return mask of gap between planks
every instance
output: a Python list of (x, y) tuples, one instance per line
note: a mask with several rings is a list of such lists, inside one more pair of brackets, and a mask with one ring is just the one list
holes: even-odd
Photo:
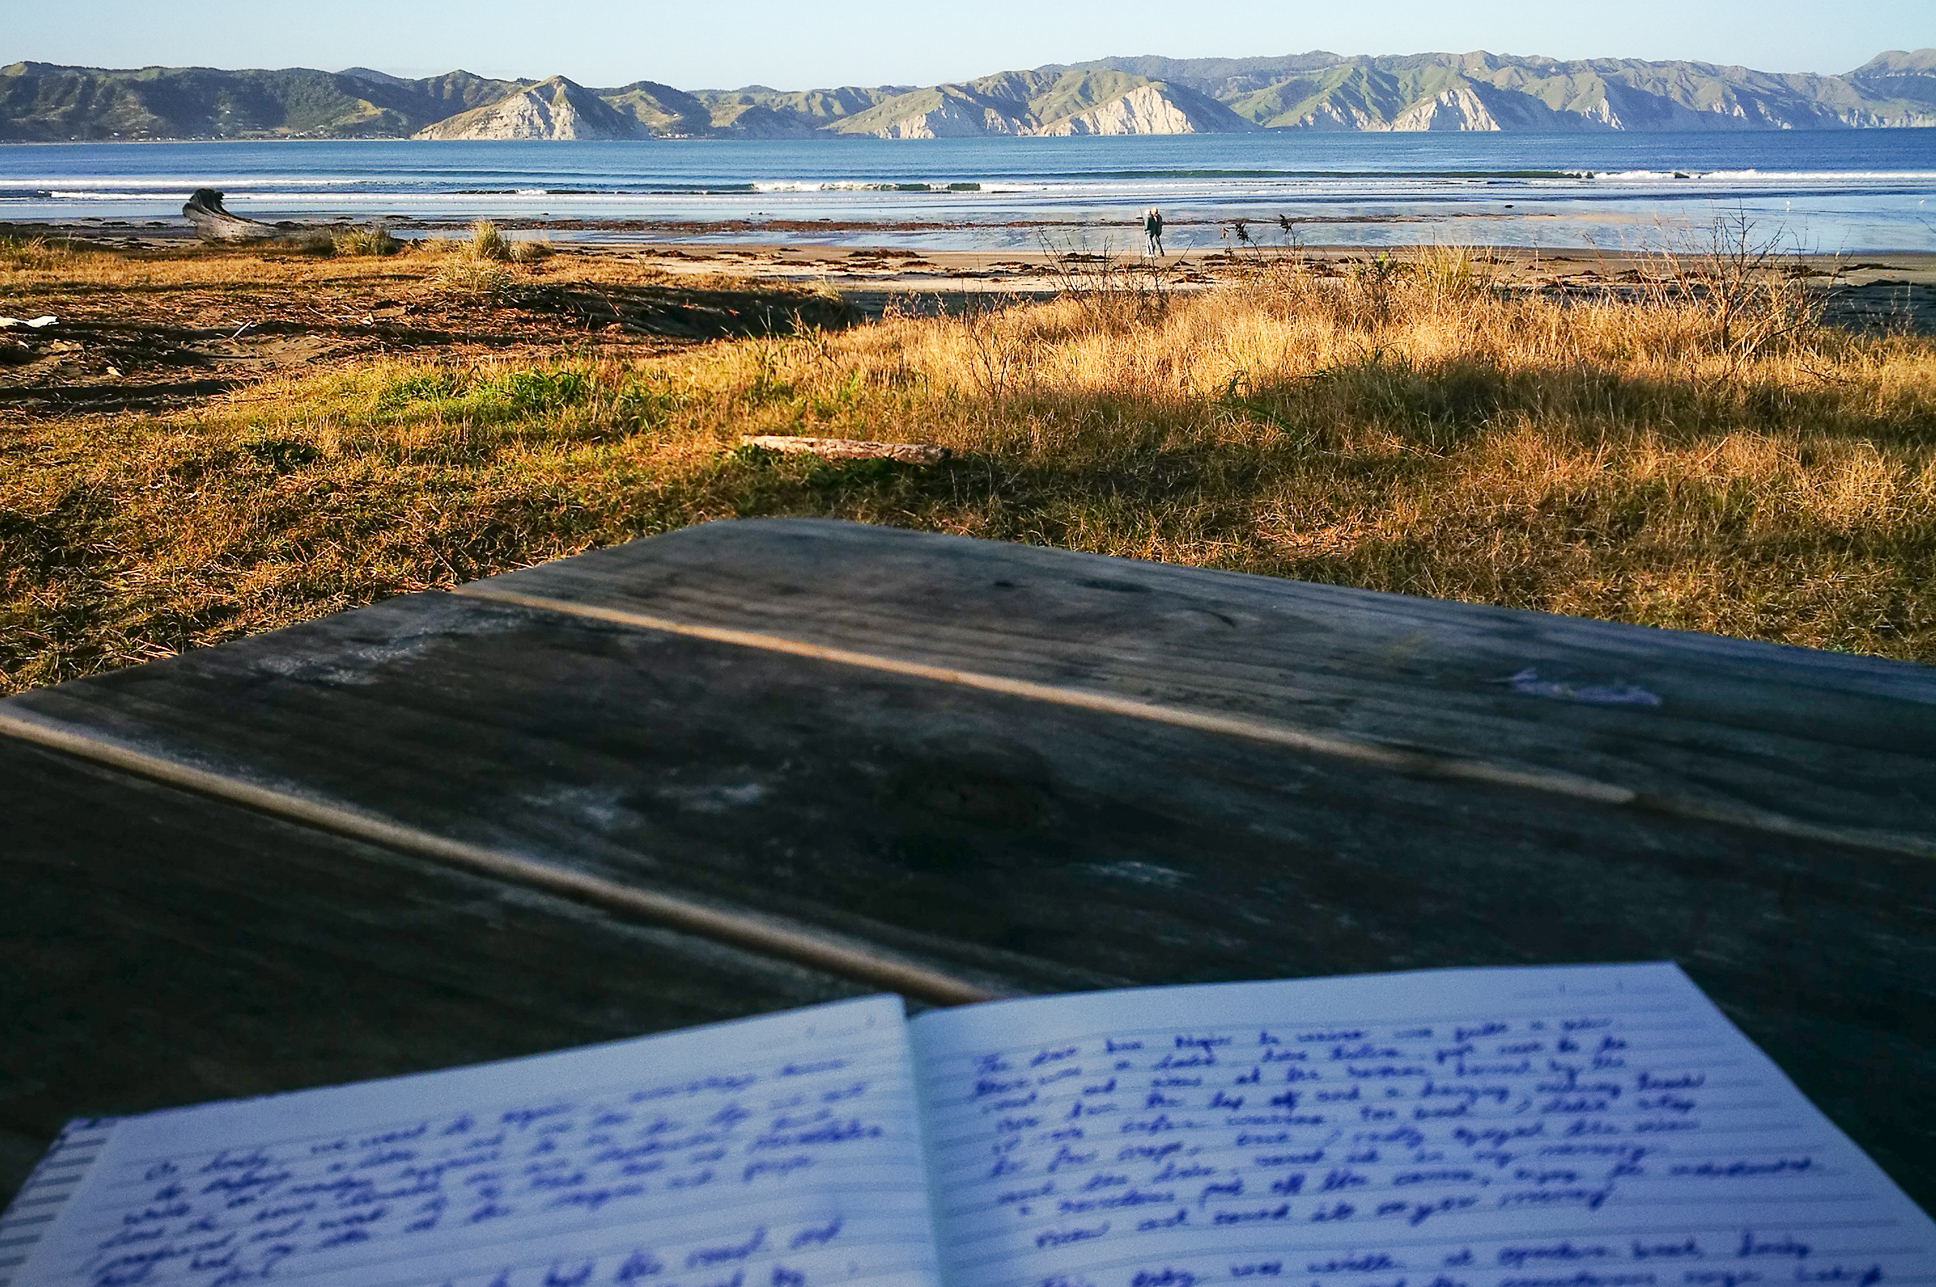
[(1635, 789), (1571, 773), (1535, 769), (1357, 739), (1291, 725), (1125, 699), (1083, 689), (1069, 688), (818, 644), (767, 633), (687, 622), (635, 611), (518, 592), (479, 582), (457, 588), (454, 593), (492, 602), (894, 674), (1267, 743), (1311, 754), (1342, 758), (1408, 776), (1468, 781), (1547, 794), (1808, 841), (1936, 859), (1936, 839), (1909, 833), (1819, 824), (1757, 807)]
[(616, 881), (405, 825), (340, 804), (254, 783), (143, 750), (67, 723), (0, 707), (0, 733), (126, 773), (321, 830), (658, 923), (674, 929), (943, 1006), (976, 1003), (1012, 995), (866, 947), (748, 912), (734, 912), (692, 899)]

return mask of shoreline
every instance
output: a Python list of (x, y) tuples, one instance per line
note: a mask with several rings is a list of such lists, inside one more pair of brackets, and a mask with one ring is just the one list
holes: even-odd
[[(509, 216), (488, 219), (502, 232), (535, 234), (542, 240), (557, 234), (587, 234), (558, 238), (557, 247), (590, 252), (635, 250), (643, 247), (719, 249), (763, 253), (782, 248), (838, 254), (874, 250), (932, 258), (980, 257), (994, 259), (1095, 252), (1103, 247), (908, 247), (886, 237), (913, 232), (1036, 231), (1045, 236), (1076, 234), (1122, 236), (1124, 245), (1106, 247), (1122, 259), (1140, 258), (1141, 231), (1138, 220), (999, 221), (722, 219), (718, 220), (550, 219)], [(1533, 246), (1486, 241), (1300, 242), (1288, 244), (1276, 239), (1275, 221), (1251, 219), (1255, 241), (1235, 253), (1273, 258), (1326, 258), (1411, 253), (1431, 249), (1458, 249), (1514, 260), (1589, 259), (1631, 265), (1660, 260), (1667, 252), (1644, 248), (1611, 250), (1592, 246)], [(181, 217), (147, 220), (106, 219), (0, 220), (0, 237), (73, 241), (110, 248), (166, 248), (201, 244), (193, 225)], [(342, 215), (271, 221), (287, 238), (381, 225), (404, 241), (468, 235), (474, 219), (364, 218)], [(1936, 262), (1936, 249), (1778, 250), (1782, 262), (1817, 264), (1856, 261), (1910, 271)], [(1297, 219), (1296, 227), (1431, 222), (1485, 216), (1454, 213), (1441, 216), (1315, 216)], [(1231, 220), (1184, 216), (1166, 217), (1165, 227), (1228, 227)], [(1217, 245), (1180, 247), (1166, 257), (1222, 255), (1233, 247), (1221, 239)], [(878, 241), (821, 241), (826, 235), (871, 234), (883, 237)], [(1558, 219), (1557, 215), (1530, 212), (1521, 219)]]
[(1164, 210), (1174, 248), (1221, 250), (1220, 232), (1241, 220), (1267, 245), (1396, 247), (1431, 242), (1620, 251), (1695, 245), (1736, 216), (1753, 222), (1757, 235), (1814, 250), (1936, 251), (1936, 229), (1917, 202), (1936, 195), (1936, 150), (1886, 131), (1867, 138), (1721, 133), (1699, 135), (1327, 135), (1256, 139), (1206, 135), (1031, 140), (1057, 147), (1008, 146), (1000, 139), (881, 140), (839, 148), (745, 142), (720, 150), (703, 141), (665, 146), (368, 141), (359, 149), (302, 149), (239, 141), (223, 150), (189, 142), (107, 159), (87, 146), (16, 156), (0, 177), (0, 221), (144, 238), (178, 235), (180, 202), (200, 186), (224, 190), (231, 210), (253, 219), (322, 225), (382, 222), (403, 238), (452, 233), (478, 219), (561, 243), (707, 240), (748, 244), (781, 240), (936, 251), (1036, 249), (1038, 235), (1089, 249), (1138, 247), (1140, 211), (1154, 204)]
[[(1323, 272), (1350, 270), (1354, 265), (1448, 250), (1470, 253), (1476, 266), (1507, 288), (1582, 293), (1636, 287), (1669, 266), (1670, 258), (1660, 253), (1417, 241), (1378, 246), (1340, 244), (1189, 247), (1152, 261), (1139, 253), (1139, 230), (1126, 224), (1025, 225), (1040, 230), (1037, 246), (986, 248), (912, 246), (883, 237), (873, 241), (825, 240), (829, 232), (889, 233), (960, 225), (810, 221), (509, 220), (494, 221), (503, 232), (550, 241), (559, 252), (591, 261), (626, 261), (673, 278), (699, 276), (741, 278), (753, 285), (818, 286), (870, 295), (947, 293), (1040, 295), (1092, 286), (1099, 274), (1161, 270), (1169, 287), (1199, 290), (1236, 271), (1297, 262)], [(1901, 313), (1914, 329), (1936, 332), (1936, 251), (1901, 250), (1839, 254), (1800, 252), (1777, 255), (1774, 261), (1832, 291), (1845, 306), (1840, 321), (1873, 322), (1882, 314)], [(164, 222), (0, 223), (0, 239), (64, 241), (139, 253), (231, 253), (248, 247), (206, 247), (185, 219)], [(408, 241), (461, 238), (470, 226), (456, 221), (394, 221), (386, 224)], [(291, 238), (361, 226), (346, 218), (284, 225)], [(559, 231), (592, 232), (597, 238), (551, 239)], [(1091, 234), (1057, 246), (1051, 238), (1078, 232)]]
[[(1234, 246), (1261, 252), (1391, 252), (1422, 245), (1630, 257), (1696, 253), (1717, 238), (1730, 239), (1745, 225), (1752, 242), (1779, 247), (1784, 257), (1836, 258), (1936, 254), (1936, 224), (1862, 226), (1862, 236), (1828, 240), (1806, 211), (1769, 210), (1754, 202), (1647, 205), (1625, 197), (1617, 201), (1520, 199), (1518, 203), (1462, 196), (1441, 201), (1343, 202), (1331, 199), (1244, 204), (1177, 198), (1143, 203), (1162, 205), (1172, 249), (1212, 253)], [(1027, 201), (978, 210), (905, 203), (882, 210), (812, 204), (795, 212), (735, 208), (752, 203), (706, 201), (693, 211), (556, 213), (519, 200), (404, 213), (353, 203), (283, 206), (247, 199), (232, 207), (238, 215), (283, 229), (286, 235), (380, 226), (405, 241), (462, 234), (486, 219), (507, 233), (585, 247), (642, 241), (752, 245), (776, 240), (847, 248), (894, 247), (930, 253), (986, 250), (1006, 253), (1038, 247), (1139, 250), (1143, 206), (1114, 197), (1030, 207)], [(196, 235), (173, 203), (142, 211), (62, 209), (35, 214), (35, 202), (0, 200), (0, 234), (151, 244), (178, 242)]]

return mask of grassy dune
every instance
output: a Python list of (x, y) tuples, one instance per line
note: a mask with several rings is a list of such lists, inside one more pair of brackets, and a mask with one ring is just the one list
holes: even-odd
[[(545, 362), (368, 360), (257, 385), (181, 412), (0, 420), (0, 691), (41, 685), (694, 522), (733, 516), (815, 514), (1932, 661), (1936, 659), (1936, 342), (1905, 336), (1858, 336), (1817, 326), (1787, 287), (1722, 281), (1618, 303), (1528, 297), (1494, 289), (1472, 259), (1447, 251), (1324, 279), (1294, 265), (1262, 265), (1233, 285), (1178, 297), (1119, 278), (1066, 298), (945, 318), (896, 317), (841, 333), (723, 342), (619, 361), (592, 346)], [(942, 466), (826, 462), (737, 446), (755, 432), (941, 442), (957, 454)]]

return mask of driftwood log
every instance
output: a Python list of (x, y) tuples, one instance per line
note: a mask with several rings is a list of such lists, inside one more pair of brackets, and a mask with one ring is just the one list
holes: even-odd
[(213, 188), (200, 188), (195, 191), (183, 208), (183, 214), (192, 223), (203, 240), (226, 242), (275, 238), (280, 232), (275, 226), (233, 215), (224, 208), (224, 193)]
[(892, 443), (816, 437), (773, 435), (753, 435), (742, 438), (742, 444), (788, 454), (811, 454), (830, 459), (866, 459), (883, 458), (911, 464), (928, 465), (945, 461), (953, 454), (949, 448), (932, 444), (916, 443)]

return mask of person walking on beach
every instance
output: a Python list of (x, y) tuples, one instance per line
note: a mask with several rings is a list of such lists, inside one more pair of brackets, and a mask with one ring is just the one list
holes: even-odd
[(1164, 221), (1159, 209), (1154, 206), (1145, 211), (1143, 222), (1143, 228), (1146, 235), (1146, 256), (1161, 257), (1164, 253), (1162, 242), (1162, 236)]

